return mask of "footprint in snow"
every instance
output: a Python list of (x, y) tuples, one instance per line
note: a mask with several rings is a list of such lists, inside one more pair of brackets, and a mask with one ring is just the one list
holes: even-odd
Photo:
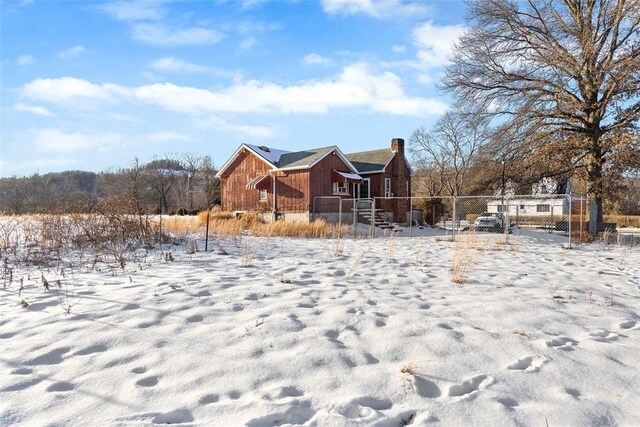
[(137, 386), (144, 387), (152, 387), (158, 384), (159, 380), (160, 379), (156, 376), (149, 376), (151, 377), (146, 377), (139, 380), (135, 383)]
[(107, 346), (103, 344), (95, 344), (97, 345), (90, 346), (75, 353), (75, 355), (79, 355), (79, 356), (92, 354), (97, 353), (104, 352), (108, 350)]
[(47, 387), (46, 391), (49, 392), (67, 392), (72, 390), (76, 387), (74, 385), (68, 382), (57, 382)]
[(219, 396), (216, 394), (207, 394), (199, 399), (199, 404), (204, 405), (215, 403), (219, 401)]
[(337, 406), (334, 410), (331, 411), (346, 418), (355, 420), (359, 419), (363, 421), (368, 419), (372, 421), (380, 417), (381, 413), (378, 411), (389, 410), (392, 406), (392, 402), (388, 399), (379, 399), (365, 396), (352, 399), (345, 403)]
[(624, 330), (635, 329), (637, 322), (632, 320), (630, 321), (626, 321), (619, 324), (619, 328)]
[(518, 361), (506, 367), (508, 368), (506, 369), (513, 370), (532, 372), (537, 372), (540, 368), (547, 360), (544, 358), (535, 358), (530, 356), (518, 360)]
[(460, 384), (457, 384), (450, 387), (448, 392), (449, 396), (454, 397), (460, 397), (464, 396), (469, 395), (479, 390), (484, 389), (490, 385), (493, 384), (494, 380), (493, 378), (483, 374), (482, 375), (478, 375), (466, 380)]
[(590, 333), (589, 336), (591, 339), (596, 341), (601, 342), (609, 343), (618, 339), (620, 335), (616, 333), (601, 329)]
[(578, 341), (567, 337), (556, 337), (546, 342), (546, 345), (551, 348), (566, 351), (573, 351), (575, 346), (578, 344)]

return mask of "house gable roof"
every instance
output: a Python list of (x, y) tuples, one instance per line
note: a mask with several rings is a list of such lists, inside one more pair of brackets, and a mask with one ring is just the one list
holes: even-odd
[[(384, 172), (386, 168), (392, 160), (395, 154), (390, 148), (374, 150), (345, 154), (336, 146), (330, 146), (294, 152), (264, 147), (248, 144), (242, 144), (234, 154), (220, 169), (216, 176), (220, 177), (226, 168), (230, 166), (240, 154), (243, 148), (247, 149), (270, 166), (274, 171), (279, 170), (290, 170), (311, 168), (328, 155), (334, 151), (351, 170), (356, 173), (379, 173)], [(411, 168), (405, 158), (405, 162), (411, 171)]]
[(245, 149), (252, 153), (257, 157), (263, 161), (269, 166), (273, 168), (277, 168), (274, 162), (277, 162), (276, 156), (278, 160), (283, 153), (287, 153), (283, 150), (269, 150), (269, 152), (263, 150), (259, 147), (254, 145), (242, 144), (234, 153), (231, 157), (218, 171), (215, 176), (219, 178), (222, 176), (226, 169), (232, 165), (238, 157), (242, 154)]
[(294, 152), (290, 152), (282, 156), (277, 166), (284, 169), (301, 168), (309, 167), (326, 156), (337, 147), (333, 146), (324, 147)]
[(373, 150), (346, 154), (346, 156), (356, 168), (359, 173), (366, 173), (383, 172), (388, 164), (391, 162), (395, 154), (391, 149), (381, 149), (377, 150)]

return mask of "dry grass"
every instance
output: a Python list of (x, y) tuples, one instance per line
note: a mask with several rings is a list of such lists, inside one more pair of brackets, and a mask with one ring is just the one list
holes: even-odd
[(456, 249), (450, 272), (451, 279), (452, 283), (459, 284), (464, 284), (468, 279), (471, 272), (477, 263), (479, 254), (477, 250), (480, 246), (479, 238), (474, 233), (470, 233), (460, 238), (456, 242)]
[(600, 233), (600, 239), (602, 242), (603, 243), (607, 245), (609, 244), (612, 231), (608, 228), (606, 229)]
[(203, 229), (198, 218), (191, 216), (162, 216), (162, 230), (172, 234), (175, 236), (187, 236)]
[(258, 245), (256, 241), (251, 238), (247, 238), (243, 239), (242, 251), (241, 266), (245, 268), (253, 266), (253, 265), (257, 251)]
[[(310, 223), (300, 222), (287, 222), (283, 221), (265, 222), (255, 213), (246, 213), (236, 219), (231, 213), (216, 210), (211, 212), (209, 224), (210, 233), (223, 236), (237, 236), (246, 231), (254, 235), (269, 237), (325, 238), (332, 237), (339, 238), (348, 235), (349, 229), (345, 226), (340, 227), (336, 225), (328, 223), (322, 219), (318, 219)], [(206, 225), (207, 212), (202, 212), (198, 215), (200, 227)]]
[(604, 215), (603, 218), (605, 222), (616, 223), (617, 227), (625, 227), (640, 228), (640, 216), (624, 215)]

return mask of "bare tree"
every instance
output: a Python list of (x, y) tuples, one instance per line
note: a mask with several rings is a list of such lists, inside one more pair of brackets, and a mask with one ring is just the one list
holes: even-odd
[(169, 193), (175, 184), (179, 174), (185, 172), (181, 162), (169, 155), (165, 155), (163, 159), (157, 158), (145, 165), (142, 177), (159, 198), (160, 202), (160, 212), (164, 214), (168, 213), (168, 197)]
[(188, 212), (193, 211), (193, 189), (199, 174), (203, 166), (203, 159), (199, 155), (192, 153), (186, 153), (182, 155), (182, 163), (185, 171), (187, 172), (185, 176), (186, 180), (185, 207)]
[(605, 134), (637, 125), (640, 112), (640, 0), (469, 0), (470, 28), (458, 42), (443, 81), (443, 86), (454, 93), (461, 102), (478, 101), (492, 108), (495, 115), (504, 115), (509, 123), (535, 130), (537, 140), (542, 144), (557, 139), (558, 135), (577, 135), (579, 144), (572, 160), (575, 165), (585, 169), (588, 179), (588, 194), (598, 205), (598, 220), (602, 219), (602, 185), (603, 165), (612, 151), (602, 143)]
[(487, 120), (481, 112), (477, 111), (472, 113), (454, 112), (449, 111), (444, 114), (435, 125), (432, 131), (421, 128), (415, 131), (410, 139), (410, 150), (419, 168), (430, 171), (427, 178), (434, 180), (428, 186), (429, 190), (438, 193), (433, 195), (440, 195), (444, 189), (449, 195), (456, 196), (462, 195), (464, 187), (467, 182), (470, 166), (479, 149), (490, 140), (490, 133)]

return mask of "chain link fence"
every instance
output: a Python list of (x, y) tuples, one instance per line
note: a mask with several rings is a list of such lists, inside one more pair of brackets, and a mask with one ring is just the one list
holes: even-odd
[(418, 236), (449, 236), (453, 239), (460, 234), (474, 233), (478, 236), (503, 236), (506, 244), (513, 237), (521, 237), (544, 243), (571, 243), (581, 242), (588, 238), (589, 209), (586, 198), (570, 195), (510, 195), (506, 196), (414, 197), (393, 197), (365, 199), (341, 198), (337, 196), (318, 197), (314, 198), (312, 218), (323, 218), (330, 222), (353, 226), (354, 233), (368, 234), (372, 237), (394, 233), (411, 237)]

